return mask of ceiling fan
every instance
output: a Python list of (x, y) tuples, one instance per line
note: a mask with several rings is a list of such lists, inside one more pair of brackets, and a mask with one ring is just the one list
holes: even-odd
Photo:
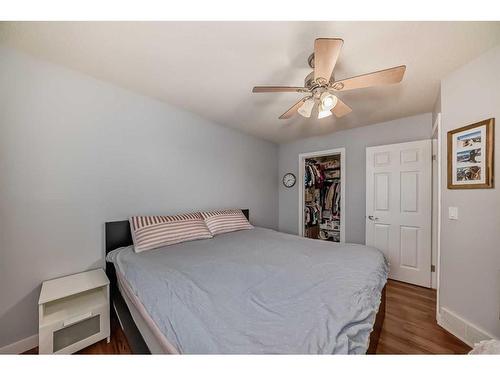
[(407, 67), (403, 65), (336, 81), (333, 72), (343, 44), (343, 40), (336, 38), (317, 38), (314, 43), (314, 53), (309, 56), (308, 61), (309, 66), (315, 70), (305, 77), (304, 87), (272, 86), (257, 86), (253, 88), (252, 93), (289, 92), (308, 93), (308, 96), (301, 99), (278, 118), (281, 119), (289, 119), (297, 112), (304, 117), (309, 118), (316, 104), (318, 103), (318, 119), (334, 115), (339, 118), (349, 113), (353, 110), (335, 95), (338, 92), (381, 85), (400, 83)]

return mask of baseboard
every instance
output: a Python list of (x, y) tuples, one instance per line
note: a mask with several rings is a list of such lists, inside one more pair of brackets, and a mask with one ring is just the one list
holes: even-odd
[(34, 348), (38, 346), (38, 334), (28, 337), (8, 345), (4, 346), (0, 348), (0, 354), (20, 354)]
[(484, 340), (496, 339), (495, 337), (474, 325), (455, 313), (445, 308), (440, 308), (440, 311), (437, 316), (437, 324), (458, 338), (471, 347), (474, 347), (474, 344)]

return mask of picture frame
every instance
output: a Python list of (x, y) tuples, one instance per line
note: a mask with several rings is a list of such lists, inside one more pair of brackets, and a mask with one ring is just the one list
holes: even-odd
[(490, 118), (476, 123), (452, 130), (447, 133), (448, 182), (448, 189), (486, 189), (494, 187), (494, 118)]

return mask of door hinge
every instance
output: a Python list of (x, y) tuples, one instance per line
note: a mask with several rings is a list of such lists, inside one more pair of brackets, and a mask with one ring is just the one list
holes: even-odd
[(432, 160), (435, 161), (437, 160), (437, 155), (432, 155)]
[(431, 272), (435, 272), (435, 265), (431, 265)]

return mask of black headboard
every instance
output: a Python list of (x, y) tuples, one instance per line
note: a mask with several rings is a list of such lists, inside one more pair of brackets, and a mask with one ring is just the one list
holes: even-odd
[[(105, 248), (106, 254), (111, 251), (120, 247), (124, 247), (129, 246), (133, 244), (130, 228), (129, 220), (123, 220), (125, 221), (105, 222)], [(241, 209), (246, 218), (249, 220), (249, 209)]]

